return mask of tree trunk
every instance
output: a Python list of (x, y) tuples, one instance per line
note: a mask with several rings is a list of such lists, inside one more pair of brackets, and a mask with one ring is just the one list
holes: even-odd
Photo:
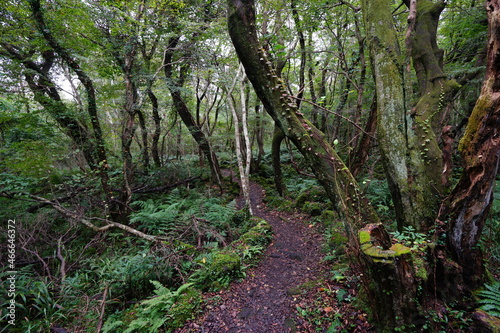
[(151, 152), (152, 158), (154, 163), (157, 168), (161, 167), (161, 160), (158, 145), (161, 133), (161, 118), (158, 112), (159, 107), (158, 104), (158, 100), (156, 96), (152, 91), (148, 91), (148, 96), (152, 104), (152, 116), (154, 124), (154, 131), (151, 137), (152, 142), (151, 145)]
[(417, 285), (414, 278), (415, 274), (413, 266), (411, 249), (399, 243), (393, 244), (387, 232), (381, 224), (369, 224), (359, 231), (359, 235), (361, 247), (360, 259), (368, 276), (362, 278), (368, 280), (371, 287), (368, 291), (368, 301), (376, 312), (374, 316), (379, 325), (383, 328), (382, 332), (393, 332), (397, 328), (412, 327), (419, 315), (418, 306)]
[[(97, 112), (97, 106), (94, 87), (91, 79), (81, 68), (77, 62), (68, 52), (55, 38), (50, 31), (50, 29), (46, 24), (40, 2), (39, 0), (30, 0), (31, 9), (38, 29), (48, 43), (71, 69), (75, 72), (78, 78), (84, 87), (87, 95), (87, 109), (92, 127), (93, 131), (93, 138), (95, 141), (95, 146), (89, 142), (84, 144), (92, 150), (89, 155), (93, 155), (93, 158), (86, 161), (96, 163), (95, 165), (90, 165), (90, 168), (99, 170), (100, 178), (104, 193), (109, 200), (111, 197), (111, 192), (109, 188), (108, 163), (105, 148), (105, 144)], [(71, 131), (78, 131), (75, 127)]]
[(258, 151), (257, 158), (253, 159), (252, 171), (250, 172), (255, 172), (259, 170), (262, 159), (265, 153), (264, 146), (264, 130), (263, 125), (264, 121), (262, 112), (259, 104), (255, 105), (256, 120), (256, 124), (254, 132), (255, 138), (256, 138)]
[(273, 137), (272, 142), (272, 157), (274, 174), (274, 178), (275, 186), (280, 196), (284, 197), (287, 193), (287, 188), (283, 181), (283, 176), (281, 166), (281, 144), (285, 136), (283, 132), (279, 127), (275, 125)]
[(492, 203), (496, 176), (498, 172), (500, 156), (500, 13), (500, 4), (496, 1), (487, 1), (486, 9), (488, 16), (489, 28), (486, 73), (480, 96), (477, 101), (469, 120), (465, 133), (459, 144), (459, 148), (464, 160), (464, 168), (462, 176), (446, 202), (450, 206), (440, 218), (441, 221), (448, 221), (447, 232), (448, 247), (454, 259), (462, 268), (462, 276), (468, 290), (473, 290), (481, 284), (484, 272), (482, 252), (478, 245), (484, 225)]
[(357, 177), (361, 172), (364, 165), (368, 158), (369, 153), (376, 133), (377, 115), (377, 108), (376, 97), (374, 97), (370, 110), (370, 113), (362, 135), (356, 148), (350, 157), (350, 163), (349, 168), (354, 176)]
[(250, 0), (228, 0), (228, 23), (229, 33), (239, 58), (245, 68), (248, 77), (265, 108), (286, 136), (290, 139), (303, 155), (332, 202), (341, 208), (347, 220), (354, 225), (360, 225), (367, 221), (377, 222), (379, 217), (358, 188), (356, 181), (343, 162), (325, 139), (324, 135), (315, 127), (299, 112), (293, 98), (288, 93), (269, 60), (259, 44), (255, 27), (255, 15), (254, 2)]
[(142, 111), (138, 111), (137, 113), (141, 130), (142, 145), (141, 152), (143, 164), (144, 171), (147, 175), (150, 167), (149, 156), (148, 131), (147, 130), (146, 122), (143, 114)]
[[(251, 215), (252, 215), (252, 207), (250, 193), (249, 173), (250, 169), (251, 153), (249, 150), (248, 130), (246, 130), (246, 109), (244, 91), (244, 73), (241, 79), (239, 77), (242, 70), (241, 65), (231, 87), (226, 91), (228, 104), (232, 114), (235, 137), (235, 147), (240, 177), (241, 187), (245, 201), (245, 205)], [(241, 110), (241, 120), (236, 109), (232, 94), (238, 80), (240, 80), (241, 87), (240, 85), (241, 92), (240, 96)], [(240, 123), (243, 128), (244, 134), (243, 136), (245, 140), (243, 142), (240, 130)]]
[[(439, 127), (440, 115), (447, 100), (455, 93), (458, 86), (454, 81), (445, 80), (440, 64), (439, 53), (435, 40), (437, 23), (442, 3), (431, 3), (425, 0), (419, 1), (417, 13), (414, 38), (410, 38), (415, 67), (424, 92), (410, 114), (407, 113), (406, 102), (404, 72), (399, 50), (398, 41), (393, 25), (390, 2), (385, 0), (363, 0), (362, 5), (376, 88), (378, 108), (378, 139), (397, 216), (399, 228), (410, 224), (420, 231), (426, 231), (433, 226), (444, 191), (441, 179), (443, 169), (442, 154), (437, 138), (442, 131)], [(427, 60), (434, 60), (433, 64), (423, 68), (419, 65)]]

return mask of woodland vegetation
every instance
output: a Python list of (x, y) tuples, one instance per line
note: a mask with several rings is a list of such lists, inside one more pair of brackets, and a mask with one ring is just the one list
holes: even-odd
[[(4, 283), (16, 267), (16, 324), (9, 326), (8, 298), (1, 297), (1, 324), (11, 332), (46, 332), (57, 325), (73, 332), (171, 332), (199, 313), (204, 293), (227, 287), (231, 281), (245, 277), (245, 270), (255, 264), (273, 237), (268, 223), (251, 215), (249, 179), (264, 185), (268, 207), (310, 214), (310, 222), (325, 229), (325, 260), (333, 265), (347, 259), (350, 267), (341, 273), (355, 275), (360, 282), (356, 305), (364, 309), (380, 332), (447, 332), (496, 331), (500, 330), (500, 191), (497, 187), (500, 152), (500, 7), (499, 1), (451, 0), (320, 0), (298, 1), (209, 0), (4, 0), (0, 6), (0, 274)], [(241, 193), (247, 205), (239, 210), (235, 198)]]

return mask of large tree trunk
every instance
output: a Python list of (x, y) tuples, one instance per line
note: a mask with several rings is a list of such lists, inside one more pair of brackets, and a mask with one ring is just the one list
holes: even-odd
[(325, 138), (324, 134), (311, 124), (298, 110), (294, 100), (288, 93), (269, 60), (259, 44), (255, 27), (255, 15), (254, 0), (228, 0), (228, 23), (229, 33), (239, 58), (245, 68), (247, 76), (252, 84), (257, 95), (270, 115), (286, 136), (290, 139), (303, 155), (332, 202), (342, 210), (347, 220), (353, 225), (360, 225), (368, 221), (378, 223), (378, 217), (372, 207), (361, 193), (356, 181), (345, 165)]
[(418, 230), (427, 231), (432, 227), (445, 190), (441, 178), (443, 170), (442, 153), (438, 143), (442, 125), (442, 114), (447, 102), (457, 90), (458, 86), (455, 81), (446, 80), (442, 67), (442, 52), (436, 45), (436, 33), (439, 16), (445, 5), (441, 2), (432, 3), (426, 0), (418, 1), (414, 33), (409, 36), (409, 43), (420, 87), (420, 98), (410, 113), (407, 107), (404, 72), (399, 50), (398, 39), (393, 25), (391, 3), (385, 0), (363, 0), (362, 5), (376, 88), (378, 108), (378, 139), (400, 228), (406, 225), (414, 226)]
[(484, 225), (492, 203), (496, 176), (498, 171), (500, 156), (500, 3), (496, 1), (487, 1), (487, 9), (489, 25), (489, 32), (486, 73), (480, 96), (477, 101), (469, 120), (465, 133), (459, 144), (459, 148), (464, 160), (464, 170), (461, 178), (446, 202), (449, 206), (440, 218), (443, 222), (448, 220), (447, 236), (448, 247), (457, 263), (462, 267), (463, 279), (469, 290), (474, 290), (482, 281), (484, 272), (482, 253), (478, 245)]

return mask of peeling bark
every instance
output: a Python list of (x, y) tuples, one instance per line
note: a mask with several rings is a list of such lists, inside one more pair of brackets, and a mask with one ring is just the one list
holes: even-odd
[(439, 218), (444, 221), (449, 220), (447, 235), (448, 246), (454, 258), (463, 268), (464, 273), (463, 278), (468, 287), (472, 289), (480, 285), (482, 281), (484, 272), (481, 249), (477, 246), (492, 202), (495, 179), (498, 172), (500, 156), (500, 2), (489, 0), (486, 5), (489, 25), (488, 50), (487, 55), (486, 74), (479, 99), (478, 99), (471, 115), (464, 135), (460, 142), (459, 149), (464, 159), (464, 169), (461, 179), (452, 192), (448, 201), (449, 206), (445, 214)]

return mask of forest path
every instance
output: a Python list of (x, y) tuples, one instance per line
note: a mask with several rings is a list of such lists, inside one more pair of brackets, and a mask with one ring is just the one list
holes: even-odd
[[(309, 298), (318, 296), (314, 287), (300, 288), (306, 283), (324, 278), (329, 268), (320, 261), (326, 255), (321, 252), (322, 237), (316, 229), (307, 223), (308, 216), (296, 213), (293, 214), (269, 210), (262, 201), (265, 191), (257, 184), (251, 181), (250, 192), (253, 214), (265, 220), (272, 226), (274, 237), (257, 266), (247, 271), (247, 277), (241, 281), (232, 283), (229, 289), (207, 295), (202, 317), (193, 322), (188, 323), (185, 327), (176, 331), (177, 333), (194, 332), (210, 333), (235, 332), (317, 332), (297, 314), (296, 306), (303, 305), (301, 297)], [(243, 198), (238, 201), (241, 206)], [(313, 287), (317, 285), (312, 282)]]

